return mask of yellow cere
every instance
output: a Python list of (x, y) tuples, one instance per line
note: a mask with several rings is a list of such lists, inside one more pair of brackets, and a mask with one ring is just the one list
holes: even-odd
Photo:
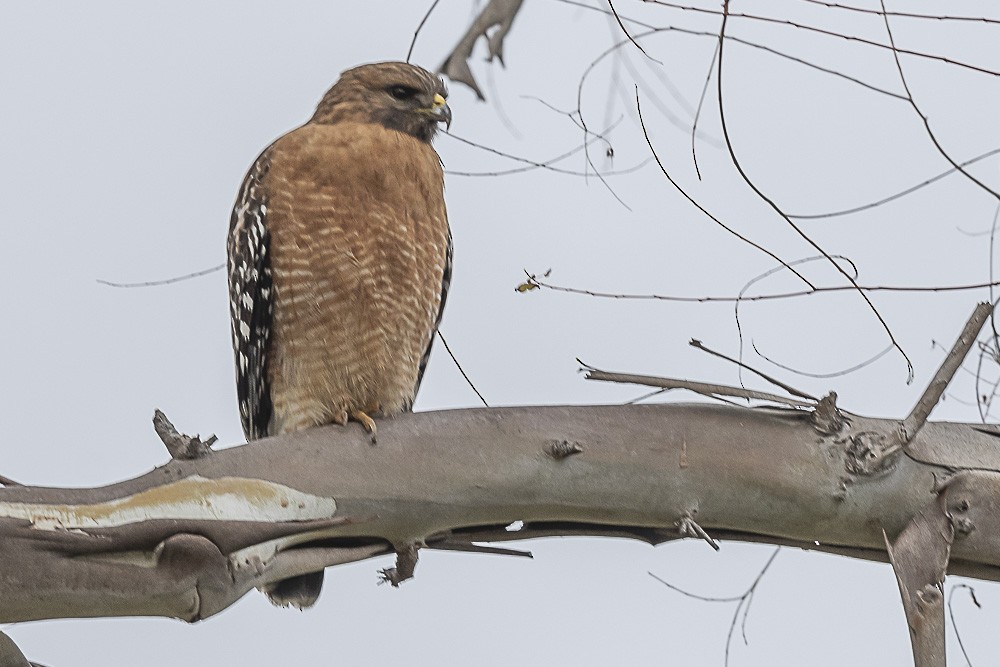
[(438, 108), (443, 106), (447, 103), (445, 99), (440, 93), (435, 93), (433, 100), (433, 104), (434, 108)]

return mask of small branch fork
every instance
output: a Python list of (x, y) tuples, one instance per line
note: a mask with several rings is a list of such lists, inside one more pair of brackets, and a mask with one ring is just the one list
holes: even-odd
[(753, 597), (760, 583), (781, 549), (780, 545), (771, 555), (747, 590), (740, 595), (725, 597), (710, 597), (693, 593), (672, 584), (651, 572), (647, 573), (653, 578), (668, 588), (686, 597), (705, 602), (737, 602), (727, 636), (725, 658), (724, 664), (728, 666), (732, 640), (741, 611), (743, 615), (741, 626), (741, 632), (745, 644), (748, 643), (746, 632), (746, 623)]

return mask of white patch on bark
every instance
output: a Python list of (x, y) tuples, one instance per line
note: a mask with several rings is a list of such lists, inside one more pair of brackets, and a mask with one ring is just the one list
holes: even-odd
[(101, 503), (83, 505), (0, 502), (0, 517), (27, 520), (38, 530), (85, 530), (89, 528), (120, 526), (155, 519), (171, 519), (275, 522), (325, 519), (336, 515), (335, 499), (311, 495), (274, 482), (236, 477), (209, 479), (195, 475), (178, 481), (129, 496)]

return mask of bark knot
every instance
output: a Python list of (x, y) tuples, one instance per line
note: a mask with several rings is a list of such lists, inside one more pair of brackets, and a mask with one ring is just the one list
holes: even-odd
[(868, 476), (888, 471), (896, 460), (891, 449), (891, 444), (884, 434), (873, 432), (860, 432), (850, 437), (846, 453), (846, 468), (850, 474)]
[(824, 436), (833, 435), (839, 432), (844, 424), (844, 420), (836, 404), (837, 396), (837, 392), (830, 392), (819, 401), (816, 405), (810, 416), (810, 420), (815, 430)]
[(575, 454), (583, 452), (583, 447), (579, 442), (566, 440), (552, 440), (545, 447), (545, 452), (554, 459), (561, 460)]

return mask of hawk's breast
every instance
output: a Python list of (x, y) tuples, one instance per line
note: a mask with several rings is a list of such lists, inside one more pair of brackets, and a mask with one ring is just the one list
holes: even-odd
[(377, 125), (339, 123), (332, 125), (307, 125), (283, 137), (273, 146), (268, 184), (268, 223), (271, 235), (271, 263), (275, 293), (272, 347), (268, 371), (275, 404), (270, 433), (285, 432), (332, 421), (345, 411), (379, 409), (386, 415), (409, 409), (415, 394), (420, 361), (431, 341), (440, 304), (449, 237), (443, 194), (443, 175), (439, 159), (429, 144)]

